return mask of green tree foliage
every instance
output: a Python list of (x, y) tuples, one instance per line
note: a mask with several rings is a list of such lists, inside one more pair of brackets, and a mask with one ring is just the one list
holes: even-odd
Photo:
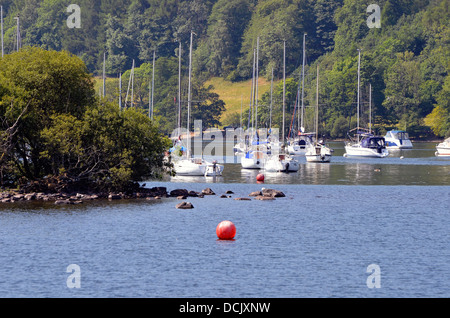
[(92, 80), (83, 61), (67, 52), (48, 51), (38, 48), (26, 48), (17, 53), (6, 55), (0, 62), (0, 146), (2, 153), (0, 160), (0, 171), (2, 186), (11, 183), (23, 183), (41, 179), (48, 175), (63, 175), (70, 180), (81, 183), (87, 187), (104, 190), (113, 189), (122, 189), (131, 182), (160, 175), (164, 171), (162, 156), (169, 144), (146, 114), (136, 109), (119, 110), (116, 104), (101, 103), (96, 99)]
[[(368, 104), (368, 86), (372, 87), (372, 108), (375, 125), (398, 128), (423, 126), (424, 120), (437, 106), (442, 107), (434, 113), (442, 114), (443, 107), (438, 100), (443, 94), (445, 80), (448, 75), (450, 57), (448, 0), (377, 0), (381, 15), (381, 28), (368, 28), (367, 21), (369, 14), (366, 9), (374, 1), (364, 0), (161, 0), (102, 0), (96, 1), (80, 0), (82, 29), (69, 29), (66, 25), (68, 3), (61, 0), (6, 0), (2, 2), (5, 15), (5, 49), (8, 54), (15, 50), (16, 16), (20, 15), (22, 44), (57, 50), (67, 50), (83, 59), (90, 73), (101, 75), (103, 54), (107, 53), (107, 75), (114, 78), (130, 69), (134, 59), (137, 67), (151, 62), (154, 50), (159, 58), (178, 59), (178, 43), (182, 44), (183, 77), (186, 78), (190, 32), (195, 31), (193, 62), (194, 77), (199, 86), (212, 76), (220, 76), (232, 81), (249, 80), (252, 76), (254, 51), (259, 37), (259, 74), (269, 80), (273, 68), (276, 79), (281, 79), (283, 70), (283, 41), (286, 43), (286, 74), (296, 79), (301, 70), (303, 36), (306, 32), (306, 54), (307, 70), (318, 62), (321, 70), (321, 91), (324, 115), (319, 118), (329, 134), (344, 135), (344, 119), (350, 126), (356, 112), (356, 63), (357, 49), (362, 49), (362, 105)], [(172, 79), (167, 82), (158, 82), (154, 85), (173, 85), (169, 87), (161, 86), (157, 94), (165, 93), (157, 98), (158, 119), (166, 131), (175, 122), (177, 81)], [(312, 100), (314, 93), (314, 74), (308, 72), (305, 87), (305, 101)], [(417, 129), (410, 134), (418, 137), (423, 129)], [(445, 134), (442, 129), (438, 129), (440, 137)]]

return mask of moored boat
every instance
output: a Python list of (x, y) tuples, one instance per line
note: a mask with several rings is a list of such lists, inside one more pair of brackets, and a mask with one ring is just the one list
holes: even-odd
[(450, 137), (437, 145), (435, 155), (438, 156), (450, 156)]
[(405, 131), (401, 130), (389, 130), (384, 137), (385, 138), (386, 146), (389, 149), (409, 149), (413, 148), (412, 142), (409, 138), (409, 134)]
[(264, 163), (264, 170), (268, 172), (296, 172), (298, 171), (300, 166), (298, 161), (290, 156), (285, 154), (275, 154), (268, 157), (267, 157)]

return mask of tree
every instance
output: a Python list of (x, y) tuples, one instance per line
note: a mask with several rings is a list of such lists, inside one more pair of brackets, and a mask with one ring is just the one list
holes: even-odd
[(418, 117), (420, 109), (421, 98), (420, 93), (420, 86), (421, 78), (419, 64), (414, 58), (413, 53), (409, 52), (397, 54), (397, 61), (389, 69), (386, 74), (386, 87), (385, 92), (386, 98), (383, 104), (399, 123), (404, 129), (409, 126), (417, 124)]
[(207, 38), (202, 42), (197, 51), (202, 66), (201, 70), (212, 76), (228, 76), (237, 65), (241, 47), (241, 38), (251, 17), (253, 6), (252, 1), (242, 0), (218, 0), (214, 6), (208, 20)]
[[(5, 56), (0, 62), (0, 114), (5, 123), (14, 123), (26, 107), (26, 111), (21, 117), (17, 125), (17, 131), (12, 141), (14, 145), (10, 158), (24, 177), (32, 179), (41, 177), (45, 170), (39, 154), (42, 150), (42, 142), (39, 131), (52, 124), (52, 115), (62, 113), (69, 113), (78, 118), (82, 116), (86, 107), (94, 101), (93, 85), (84, 63), (78, 58), (66, 52), (47, 51), (37, 48), (25, 48), (19, 52)], [(5, 130), (9, 128), (5, 126), (0, 130)]]
[(164, 151), (169, 147), (170, 143), (168, 139), (161, 137), (157, 127), (150, 120), (147, 115), (138, 110), (130, 108), (121, 112), (116, 105), (107, 103), (88, 108), (81, 121), (68, 114), (61, 114), (54, 117), (54, 125), (42, 131), (46, 152), (42, 155), (52, 163), (53, 175), (64, 175), (89, 189), (105, 191), (130, 189), (136, 181), (142, 181), (147, 179), (160, 177), (165, 171), (163, 160)]
[(86, 65), (78, 58), (66, 52), (45, 51), (39, 48), (25, 48), (19, 52), (5, 56), (0, 62), (0, 134), (0, 147), (3, 152), (0, 158), (0, 174), (3, 184), (24, 183), (42, 179), (48, 176), (63, 176), (66, 181), (63, 185), (100, 190), (125, 189), (143, 178), (158, 177), (164, 172), (163, 155), (169, 144), (168, 140), (162, 137), (156, 125), (141, 110), (129, 109), (121, 112), (115, 103), (100, 102), (96, 99), (92, 79), (87, 71)]

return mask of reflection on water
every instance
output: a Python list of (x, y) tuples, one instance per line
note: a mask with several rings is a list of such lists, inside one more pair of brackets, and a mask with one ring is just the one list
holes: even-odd
[(413, 149), (405, 150), (392, 150), (387, 158), (344, 158), (344, 144), (340, 142), (334, 142), (329, 144), (334, 150), (333, 156), (330, 163), (314, 163), (306, 162), (305, 158), (301, 156), (296, 158), (300, 161), (300, 168), (298, 172), (290, 173), (270, 173), (260, 170), (242, 169), (240, 163), (240, 157), (236, 156), (231, 159), (227, 157), (212, 157), (225, 165), (223, 176), (219, 177), (196, 177), (180, 176), (166, 179), (166, 181), (180, 182), (233, 183), (256, 183), (256, 175), (264, 172), (266, 184), (276, 184), (357, 185), (450, 185), (450, 158), (434, 156), (435, 148), (435, 143), (415, 143)]

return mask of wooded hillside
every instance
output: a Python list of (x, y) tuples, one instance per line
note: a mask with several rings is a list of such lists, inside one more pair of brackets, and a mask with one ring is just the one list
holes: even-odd
[[(450, 62), (449, 15), (449, 0), (150, 0), (121, 0), (75, 1), (81, 9), (81, 28), (69, 28), (66, 21), (71, 14), (66, 8), (74, 1), (52, 0), (3, 0), (5, 43), (5, 54), (14, 51), (16, 43), (16, 16), (20, 16), (20, 31), (22, 46), (37, 46), (50, 50), (66, 50), (80, 57), (94, 75), (102, 75), (103, 55), (106, 51), (106, 72), (108, 77), (118, 79), (122, 73), (125, 86), (133, 60), (137, 65), (136, 82), (139, 106), (148, 109), (153, 53), (156, 52), (155, 82), (154, 92), (155, 117), (164, 131), (169, 132), (176, 127), (179, 42), (182, 48), (183, 97), (185, 96), (190, 32), (194, 31), (193, 77), (194, 83), (193, 100), (198, 100), (193, 114), (210, 126), (228, 124), (239, 125), (239, 117), (220, 123), (220, 116), (226, 107), (211, 87), (202, 86), (209, 79), (217, 76), (233, 82), (247, 80), (252, 77), (254, 51), (259, 37), (259, 75), (270, 81), (273, 69), (275, 84), (273, 94), (273, 123), (281, 128), (281, 117), (283, 62), (283, 43), (286, 42), (286, 72), (289, 84), (286, 90), (286, 127), (290, 127), (293, 112), (298, 100), (301, 76), (303, 36), (306, 32), (306, 57), (304, 103), (306, 107), (315, 105), (316, 68), (319, 64), (320, 132), (332, 138), (345, 137), (348, 130), (355, 127), (358, 49), (361, 49), (361, 90), (362, 124), (368, 126), (369, 84), (372, 89), (372, 122), (381, 132), (394, 127), (408, 130), (412, 136), (428, 136), (432, 133), (442, 137), (450, 134), (450, 87), (449, 72)], [(381, 28), (369, 28), (367, 21), (372, 12), (367, 12), (368, 6), (375, 3), (381, 8)], [(268, 125), (270, 94), (266, 93), (260, 99), (260, 126)], [(108, 100), (118, 100), (118, 80), (108, 82)], [(244, 111), (249, 105), (250, 92), (245, 97)], [(305, 118), (306, 129), (310, 130), (309, 124), (313, 120)], [(307, 108), (307, 117), (312, 112)]]

